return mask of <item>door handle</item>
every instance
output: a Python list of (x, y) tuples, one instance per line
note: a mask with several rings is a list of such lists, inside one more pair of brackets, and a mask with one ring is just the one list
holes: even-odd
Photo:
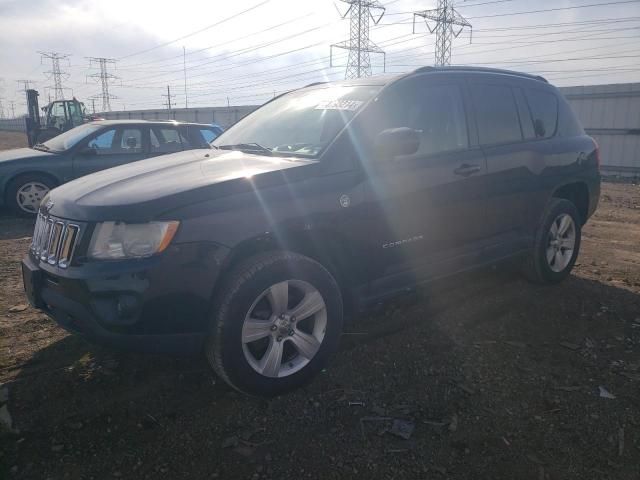
[(455, 169), (454, 168), (454, 172), (456, 175), (460, 175), (466, 177), (478, 172), (481, 170), (481, 166), (477, 165), (462, 164), (462, 165)]

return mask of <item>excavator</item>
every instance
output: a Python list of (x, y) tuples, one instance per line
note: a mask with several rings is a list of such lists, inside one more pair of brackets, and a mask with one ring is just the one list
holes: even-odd
[(26, 91), (27, 99), (28, 115), (26, 119), (26, 129), (29, 147), (42, 143), (70, 129), (95, 119), (87, 116), (85, 105), (74, 97), (72, 100), (56, 100), (51, 102), (46, 106), (42, 108), (43, 114), (43, 118), (41, 119), (38, 102), (39, 93), (34, 89), (30, 89)]

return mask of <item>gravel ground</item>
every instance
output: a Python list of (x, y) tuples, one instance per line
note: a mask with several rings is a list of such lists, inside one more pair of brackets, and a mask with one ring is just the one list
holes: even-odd
[[(0, 438), (0, 478), (15, 479), (205, 479), (364, 478), (379, 479), (639, 479), (640, 471), (640, 186), (604, 183), (600, 208), (584, 230), (583, 248), (573, 275), (558, 287), (532, 287), (510, 268), (501, 267), (440, 281), (358, 318), (350, 327), (332, 364), (310, 386), (274, 400), (248, 398), (233, 392), (210, 372), (204, 360), (114, 353), (67, 334), (40, 313), (25, 306), (18, 264), (28, 245), (33, 223), (0, 214), (0, 384), (0, 423), (6, 423)], [(9, 414), (13, 432), (6, 431)]]

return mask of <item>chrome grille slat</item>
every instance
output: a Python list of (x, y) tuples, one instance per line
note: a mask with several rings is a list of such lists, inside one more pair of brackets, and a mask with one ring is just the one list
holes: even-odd
[(37, 217), (31, 244), (30, 250), (36, 258), (51, 265), (57, 265), (62, 268), (66, 268), (70, 265), (80, 234), (81, 229), (79, 225), (67, 222), (63, 220), (52, 217), (40, 212)]

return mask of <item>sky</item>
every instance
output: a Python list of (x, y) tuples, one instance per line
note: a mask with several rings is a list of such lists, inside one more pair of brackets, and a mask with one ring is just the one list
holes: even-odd
[[(97, 64), (88, 57), (103, 57), (116, 60), (108, 65), (109, 83), (112, 111), (165, 107), (169, 85), (172, 105), (193, 107), (260, 104), (279, 93), (317, 81), (344, 79), (347, 51), (334, 48), (330, 62), (330, 45), (349, 39), (349, 18), (340, 18), (350, 6), (341, 0), (181, 0), (177, 2), (135, 0), (0, 0), (0, 95), (4, 116), (11, 116), (11, 105), (17, 116), (26, 111), (24, 93), (18, 80), (29, 79), (41, 95), (41, 104), (53, 95), (50, 62), (37, 52), (57, 52), (68, 56), (60, 61), (66, 97), (75, 96), (91, 109), (93, 96), (97, 112), (102, 109), (101, 90)], [(506, 68), (543, 75), (558, 86), (640, 82), (640, 0), (457, 0), (455, 8), (473, 27), (464, 29), (453, 43), (452, 63)], [(386, 63), (381, 54), (371, 54), (372, 74), (405, 72), (434, 63), (434, 37), (422, 19), (413, 24), (413, 12), (437, 7), (437, 0), (379, 0), (386, 9), (377, 26), (371, 19), (370, 40), (386, 52)], [(375, 19), (384, 12), (372, 9)]]

